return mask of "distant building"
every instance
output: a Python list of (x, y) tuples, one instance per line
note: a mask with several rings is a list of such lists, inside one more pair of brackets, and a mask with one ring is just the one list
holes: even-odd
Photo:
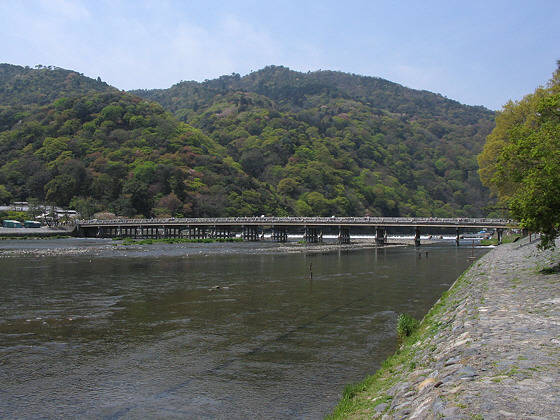
[(27, 202), (13, 202), (13, 203), (7, 206), (0, 206), (0, 211), (22, 211), (27, 212), (29, 209), (29, 203)]

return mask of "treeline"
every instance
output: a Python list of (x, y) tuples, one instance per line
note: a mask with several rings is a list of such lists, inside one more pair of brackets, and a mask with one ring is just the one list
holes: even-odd
[[(233, 75), (205, 82), (182, 82), (166, 90), (123, 92), (68, 70), (43, 68), (33, 69), (0, 65), (0, 97), (5, 105), (0, 108), (0, 201), (35, 199), (75, 208), (86, 217), (103, 209), (122, 216), (161, 216), (342, 215), (430, 216), (443, 217), (488, 215), (489, 195), (478, 178), (476, 157), (494, 125), (492, 112), (480, 107), (469, 107), (435, 94), (411, 90), (384, 80), (334, 72), (297, 73), (283, 67), (269, 67), (244, 77)], [(18, 71), (26, 81), (25, 88), (14, 89)], [(75, 90), (64, 90), (70, 80), (79, 80)]]
[(520, 101), (507, 103), (498, 118), (496, 127), (488, 137), (482, 153), (478, 157), (481, 180), (496, 193), (500, 200), (500, 204), (510, 210), (511, 217), (516, 218), (526, 230), (541, 233), (541, 248), (554, 248), (560, 233), (560, 59), (555, 70), (546, 86), (537, 88), (533, 93), (527, 95)]

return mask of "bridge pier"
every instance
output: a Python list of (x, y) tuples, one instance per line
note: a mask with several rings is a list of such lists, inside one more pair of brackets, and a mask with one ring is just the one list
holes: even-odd
[(186, 229), (187, 233), (187, 238), (190, 239), (205, 239), (206, 237), (206, 227), (202, 226), (198, 227), (189, 227)]
[(386, 228), (384, 227), (376, 227), (376, 245), (379, 246), (384, 246), (386, 239), (387, 234), (386, 233)]
[(273, 243), (274, 242), (287, 242), (288, 239), (287, 230), (285, 227), (281, 227), (273, 226), (272, 235), (271, 235)]
[(257, 226), (244, 226), (243, 229), (242, 237), (244, 241), (259, 241), (258, 228)]
[(460, 237), (459, 228), (456, 228), (456, 246), (459, 246), (460, 244)]
[(306, 226), (305, 229), (304, 237), (304, 241), (307, 243), (315, 243), (319, 241), (318, 239), (317, 228), (313, 227), (310, 227)]
[(226, 239), (231, 237), (231, 231), (229, 226), (214, 226), (213, 231), (213, 237), (215, 238), (219, 238)]
[(415, 229), (415, 237), (414, 242), (415, 246), (419, 246), (421, 245), (420, 238), (420, 229), (421, 228), (417, 227)]
[(498, 228), (496, 229), (498, 240), (498, 244), (500, 245), (502, 244), (502, 240), (503, 230), (502, 228)]
[(349, 244), (350, 242), (350, 238), (349, 229), (345, 227), (340, 226), (339, 228), (338, 241), (339, 244)]

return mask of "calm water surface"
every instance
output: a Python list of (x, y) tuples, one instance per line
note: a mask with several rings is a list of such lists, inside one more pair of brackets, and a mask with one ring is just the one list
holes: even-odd
[[(382, 360), (396, 350), (395, 328), (398, 314), (405, 312), (421, 318), (468, 265), (472, 248), (447, 245), (381, 249), (311, 248), (323, 252), (305, 251), (304, 246), (259, 243), (117, 246), (112, 241), (71, 239), (67, 240), (0, 241), (0, 418), (212, 418), (294, 418), (319, 419), (333, 410), (345, 384), (355, 382), (376, 371)], [(486, 251), (474, 249), (475, 256)]]

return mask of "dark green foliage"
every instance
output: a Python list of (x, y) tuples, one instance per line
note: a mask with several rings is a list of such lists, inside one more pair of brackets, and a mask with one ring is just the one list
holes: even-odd
[(201, 83), (183, 81), (167, 90), (139, 91), (135, 93), (159, 102), (183, 120), (200, 129), (224, 147), (248, 174), (274, 187), (294, 213), (302, 215), (362, 215), (455, 217), (460, 216), (482, 216), (489, 199), (488, 192), (480, 185), (476, 157), (493, 125), (493, 113), (481, 107), (469, 107), (435, 94), (408, 89), (386, 80), (327, 71), (300, 73), (281, 67), (271, 66), (243, 77), (236, 74)]
[(277, 199), (265, 185), (251, 178), (227, 159), (224, 149), (199, 131), (171, 116), (157, 104), (120, 92), (110, 92), (79, 97), (62, 98), (47, 106), (35, 106), (23, 120), (12, 129), (0, 133), (0, 183), (3, 200), (26, 200), (33, 197), (61, 206), (71, 205), (87, 217), (100, 210), (110, 210), (121, 216), (222, 216), (229, 207), (233, 214), (239, 206), (245, 215), (272, 214), (280, 207)]
[[(166, 90), (133, 92), (155, 102), (114, 90), (104, 84), (63, 69), (35, 69), (0, 65), (0, 96), (8, 106), (0, 107), (0, 186), (4, 186), (3, 196), (22, 201), (32, 197), (66, 206), (72, 203), (87, 213), (106, 209), (123, 216), (242, 216), (267, 215), (348, 216), (359, 215), (449, 217), (482, 216), (490, 198), (478, 179), (476, 156), (493, 125), (493, 114), (484, 108), (465, 106), (435, 94), (408, 89), (385, 80), (334, 72), (301, 73), (273, 66), (243, 77), (235, 74), (200, 83), (184, 81)], [(17, 77), (27, 81), (15, 90)]]
[(560, 263), (557, 264), (551, 267), (546, 267), (541, 270), (540, 269), (540, 273), (545, 274), (556, 274), (560, 273)]

